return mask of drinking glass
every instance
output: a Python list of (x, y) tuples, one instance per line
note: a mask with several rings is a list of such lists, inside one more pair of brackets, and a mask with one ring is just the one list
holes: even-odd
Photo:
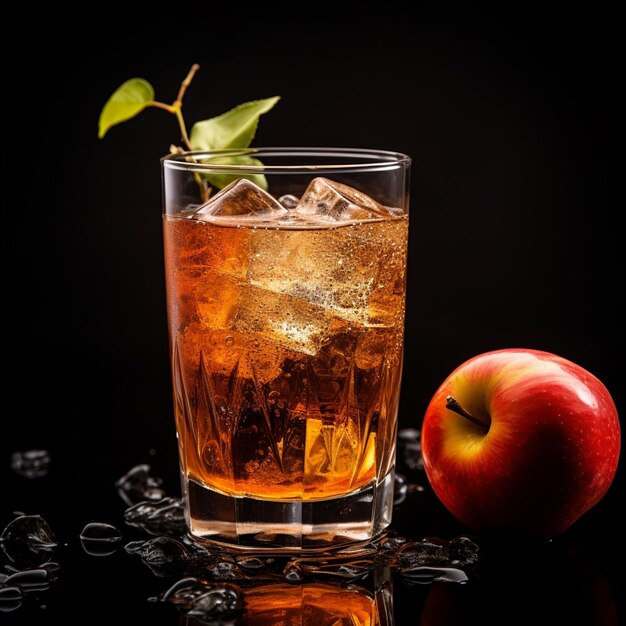
[(162, 158), (164, 202), (163, 220), (168, 314), (174, 406), (186, 518), (190, 534), (197, 539), (255, 549), (314, 550), (372, 538), (391, 522), (398, 404), (402, 371), (408, 225), (409, 156), (385, 151), (325, 148), (260, 148), (174, 154)]

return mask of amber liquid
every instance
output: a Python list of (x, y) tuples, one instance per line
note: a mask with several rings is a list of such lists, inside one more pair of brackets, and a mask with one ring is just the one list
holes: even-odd
[(164, 229), (174, 397), (180, 457), (185, 477), (226, 495), (281, 500), (318, 500), (349, 493), (385, 476), (393, 468), (396, 418), (402, 358), (405, 282), (407, 218), (403, 216), (376, 221), (364, 221), (325, 228), (239, 227), (184, 217), (164, 217)]
[(242, 621), (245, 626), (275, 626), (279, 624), (309, 626), (382, 626), (386, 621), (380, 616), (376, 600), (365, 590), (353, 585), (348, 589), (340, 586), (320, 583), (311, 583), (297, 586), (286, 584), (269, 585), (250, 590), (246, 594), (246, 612)]

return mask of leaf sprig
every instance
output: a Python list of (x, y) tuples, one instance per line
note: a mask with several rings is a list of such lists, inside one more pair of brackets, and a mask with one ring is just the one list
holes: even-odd
[[(188, 133), (182, 110), (183, 99), (187, 90), (199, 68), (199, 64), (194, 64), (181, 84), (176, 99), (170, 104), (155, 100), (155, 92), (151, 84), (143, 78), (132, 78), (123, 83), (110, 97), (104, 106), (100, 115), (98, 135), (101, 140), (113, 126), (132, 119), (148, 107), (156, 107), (175, 115), (180, 129), (180, 136), (183, 147), (172, 145), (170, 151), (175, 152), (247, 148), (253, 140), (258, 126), (260, 116), (271, 110), (279, 100), (279, 96), (244, 103), (216, 117), (196, 122)], [(206, 174), (206, 179), (216, 187), (222, 188), (233, 180), (233, 176), (224, 174)], [(220, 164), (235, 164), (260, 165), (259, 161), (248, 156), (229, 157), (228, 162), (221, 159)], [(254, 176), (255, 182), (266, 188), (266, 181), (262, 175)]]

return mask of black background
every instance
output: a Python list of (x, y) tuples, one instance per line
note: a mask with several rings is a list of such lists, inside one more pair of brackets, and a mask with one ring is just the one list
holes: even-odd
[[(594, 12), (457, 10), (436, 2), (417, 4), (410, 18), (398, 6), (372, 12), (357, 4), (346, 10), (302, 6), (290, 15), (276, 8), (241, 12), (180, 6), (168, 21), (136, 25), (101, 21), (60, 35), (52, 29), (28, 38), (29, 63), (5, 43), (2, 56), (5, 110), (3, 137), (4, 398), (0, 466), (4, 486), (2, 520), (15, 509), (46, 513), (68, 532), (120, 505), (108, 486), (136, 462), (151, 462), (171, 493), (178, 493), (176, 444), (172, 414), (164, 296), (159, 159), (179, 137), (174, 117), (153, 108), (98, 141), (97, 116), (110, 93), (125, 79), (139, 75), (154, 84), (157, 100), (172, 101), (191, 63), (202, 65), (183, 106), (188, 123), (218, 114), (243, 101), (281, 94), (279, 106), (262, 119), (254, 145), (337, 146), (398, 150), (413, 157), (405, 370), (399, 424), (418, 428), (431, 395), (447, 375), (465, 359), (493, 348), (526, 347), (551, 351), (582, 365), (606, 384), (620, 410), (624, 407), (623, 312), (618, 300), (623, 290), (623, 185), (617, 157), (623, 117), (617, 98), (623, 49), (616, 16), (598, 3)], [(589, 547), (599, 538), (599, 561), (614, 585), (619, 571), (606, 552), (624, 520), (616, 509), (624, 494), (623, 466), (606, 498), (571, 531)], [(50, 449), (59, 480), (42, 487), (9, 477), (9, 452), (29, 448)], [(438, 510), (443, 530), (460, 530)], [(436, 534), (436, 524), (425, 522), (423, 528)]]

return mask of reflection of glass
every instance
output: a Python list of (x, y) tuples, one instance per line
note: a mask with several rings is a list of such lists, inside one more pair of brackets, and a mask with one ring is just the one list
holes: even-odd
[(373, 595), (365, 589), (356, 585), (345, 586), (325, 583), (311, 583), (293, 587), (288, 584), (270, 585), (252, 589), (246, 593), (246, 616), (240, 621), (247, 626), (274, 626), (278, 624), (295, 624), (302, 626), (392, 626), (390, 605), (391, 599), (389, 591), (385, 590)]
[[(244, 613), (236, 620), (237, 626), (388, 626), (394, 626), (391, 581), (389, 569), (376, 571), (376, 583), (372, 585), (375, 591), (370, 590), (360, 583), (346, 585), (332, 582), (316, 582), (294, 585), (285, 583), (257, 586), (245, 590)], [(190, 626), (197, 623), (189, 619), (182, 622)]]
[[(394, 153), (316, 149), (260, 149), (242, 157), (254, 165), (240, 165), (242, 152), (176, 155), (163, 160), (165, 253), (174, 396), (182, 475), (190, 531), (197, 536), (249, 547), (321, 548), (350, 539), (366, 540), (388, 525), (391, 517), (397, 412), (402, 360), (408, 214), (408, 157)], [(200, 199), (203, 181), (232, 181), (225, 190)]]

